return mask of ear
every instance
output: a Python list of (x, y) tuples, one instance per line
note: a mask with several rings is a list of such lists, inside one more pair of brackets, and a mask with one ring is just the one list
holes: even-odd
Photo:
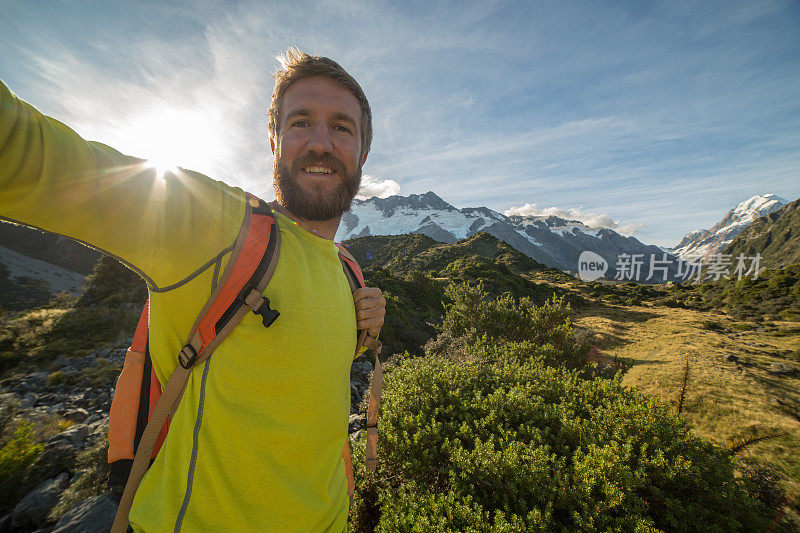
[(365, 152), (367, 153), (364, 153), (362, 158), (361, 165), (365, 164), (369, 152)]
[(271, 136), (270, 139), (270, 145), (273, 156), (275, 155), (275, 142), (273, 138)]

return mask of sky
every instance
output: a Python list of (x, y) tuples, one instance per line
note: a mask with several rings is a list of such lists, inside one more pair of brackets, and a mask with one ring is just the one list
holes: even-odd
[(98, 140), (128, 154), (199, 171), (270, 200), (274, 197), (266, 116), (278, 56), (290, 46), (335, 59), (359, 81), (371, 103), (375, 137), (365, 166), (361, 197), (418, 194), (431, 190), (457, 208), (485, 206), (500, 212), (560, 215), (611, 228), (649, 244), (672, 247), (689, 231), (713, 226), (731, 207), (757, 194), (773, 193), (790, 201), (800, 197), (800, 1), (547, 2), (257, 1), (219, 2), (0, 0), (0, 78), (20, 97), (90, 140)]

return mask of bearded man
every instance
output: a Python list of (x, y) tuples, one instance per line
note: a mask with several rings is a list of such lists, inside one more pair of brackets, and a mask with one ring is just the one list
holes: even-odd
[[(275, 218), (282, 235), (279, 261), (266, 292), (281, 317), (267, 330), (255, 314), (245, 317), (208, 360), (193, 370), (163, 446), (139, 487), (129, 517), (134, 531), (345, 531), (349, 503), (342, 450), (346, 438), (350, 399), (349, 370), (359, 329), (366, 329), (376, 338), (385, 317), (385, 302), (378, 288), (361, 289), (352, 295), (333, 241), (341, 218), (357, 192), (372, 138), (371, 109), (358, 83), (335, 61), (289, 50), (278, 73), (269, 114), (270, 143), (274, 156)], [(166, 384), (177, 363), (175, 355), (227, 263), (245, 213), (245, 192), (184, 169), (160, 178), (145, 163), (99, 143), (86, 141), (60, 122), (39, 113), (0, 84), (0, 217), (77, 239), (114, 256), (141, 275), (148, 285), (150, 300), (149, 348), (158, 381)]]

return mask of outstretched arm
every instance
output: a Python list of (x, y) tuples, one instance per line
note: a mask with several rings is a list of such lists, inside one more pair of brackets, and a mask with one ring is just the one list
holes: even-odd
[(169, 285), (183, 278), (228, 246), (243, 217), (244, 204), (242, 191), (193, 172), (183, 171), (161, 178), (143, 160), (128, 156), (100, 143), (87, 141), (59, 121), (43, 115), (16, 96), (0, 81), (0, 217), (77, 239), (116, 256), (140, 272), (152, 287)]

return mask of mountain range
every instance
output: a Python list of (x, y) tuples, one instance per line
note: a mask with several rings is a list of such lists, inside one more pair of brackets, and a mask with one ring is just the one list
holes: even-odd
[(649, 273), (651, 258), (668, 263), (666, 278), (656, 272), (653, 282), (675, 279), (678, 258), (656, 246), (645, 244), (633, 237), (626, 237), (608, 228), (590, 227), (579, 221), (566, 219), (556, 216), (508, 216), (484, 207), (470, 207), (459, 209), (446, 202), (430, 190), (426, 194), (381, 198), (375, 197), (364, 200), (354, 200), (351, 210), (344, 214), (336, 237), (337, 241), (373, 235), (423, 234), (441, 243), (454, 243), (483, 231), (494, 236), (543, 265), (572, 273), (577, 272), (581, 252), (590, 251), (602, 257), (608, 264), (607, 278), (616, 276), (618, 258), (623, 254), (642, 254), (639, 281), (644, 282)]
[[(674, 249), (645, 244), (633, 237), (626, 237), (608, 228), (591, 227), (580, 221), (553, 216), (508, 216), (485, 207), (456, 208), (431, 191), (426, 194), (354, 200), (351, 209), (343, 215), (335, 241), (348, 241), (367, 236), (419, 235), (429, 238), (429, 242), (414, 242), (412, 246), (427, 250), (433, 243), (452, 244), (482, 233), (493, 236), (543, 266), (575, 274), (582, 253), (591, 252), (607, 263), (606, 279), (617, 277), (626, 280), (655, 283), (681, 279), (677, 273), (679, 260), (722, 251), (740, 250), (750, 256), (763, 249), (768, 256), (761, 267), (780, 267), (800, 262), (799, 227), (797, 201), (790, 203), (773, 194), (757, 195), (737, 205), (709, 230), (699, 230), (688, 233)], [(90, 274), (101, 253), (64, 237), (0, 221), (0, 261), (6, 268), (3, 273), (10, 287), (24, 278), (39, 279), (49, 285), (51, 294), (61, 291), (79, 293), (85, 274)], [(639, 256), (642, 261), (637, 275), (628, 268), (625, 272), (617, 272), (618, 262), (623, 254)], [(371, 262), (373, 251), (365, 250), (364, 260)], [(20, 285), (17, 292), (24, 294), (32, 292)], [(667, 264), (666, 272), (658, 271), (658, 264)], [(653, 258), (653, 278), (647, 280)], [(42, 261), (54, 266), (44, 269)]]

